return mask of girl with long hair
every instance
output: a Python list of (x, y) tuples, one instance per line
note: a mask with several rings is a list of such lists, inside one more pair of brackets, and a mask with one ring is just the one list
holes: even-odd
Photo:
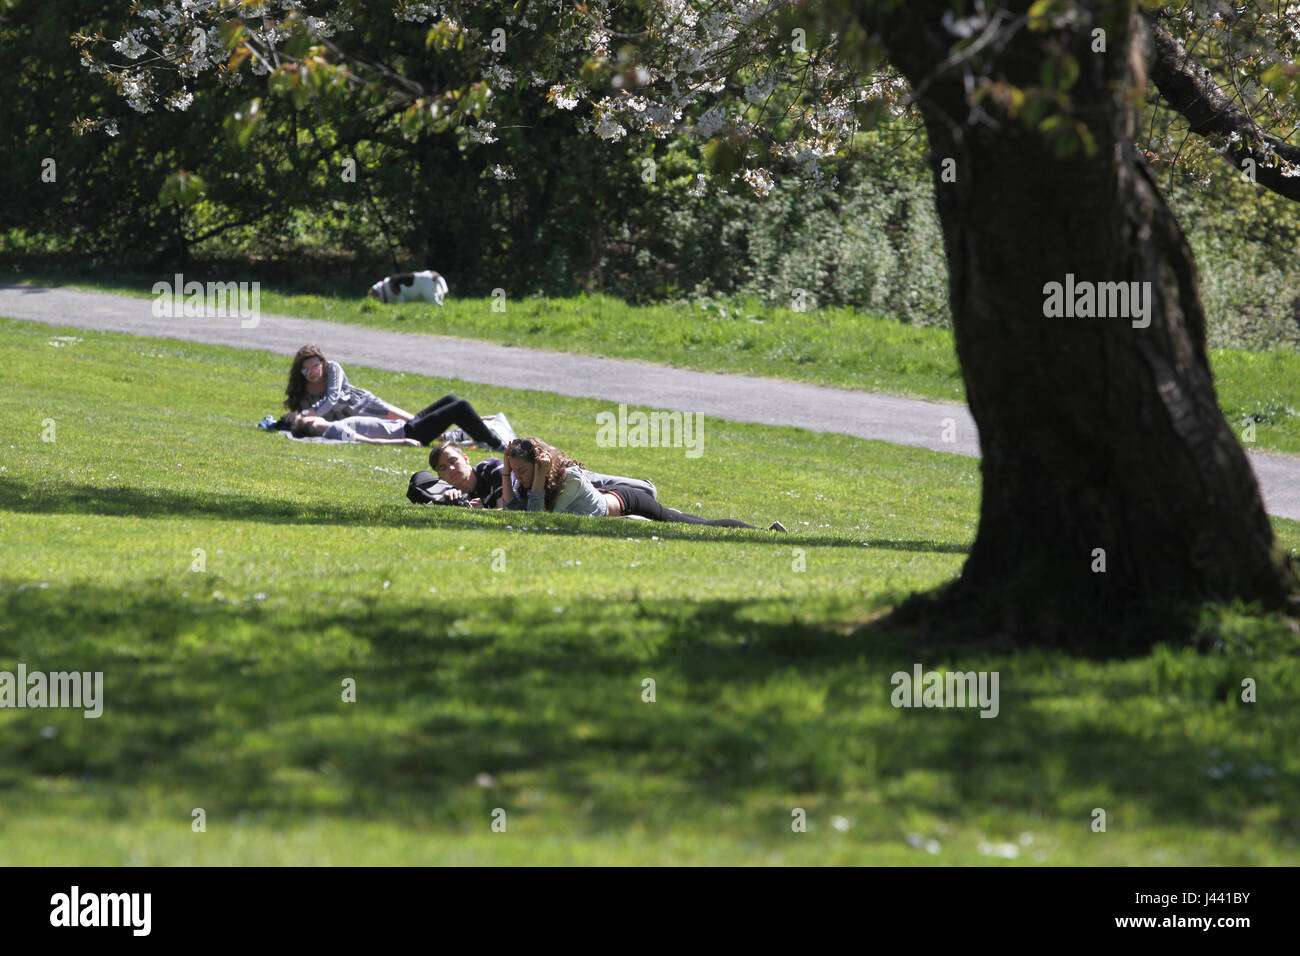
[[(507, 506), (514, 497), (511, 474), (527, 498), (527, 511), (549, 511), (587, 516), (609, 517), (632, 516), (658, 521), (756, 529), (753, 525), (734, 519), (706, 519), (665, 507), (643, 489), (622, 483), (608, 484), (602, 489), (596, 488), (587, 478), (582, 464), (537, 438), (517, 438), (507, 445), (504, 453), (505, 471), (503, 475), (502, 497)], [(786, 531), (779, 521), (769, 526), (769, 530)]]
[(329, 420), (334, 420), (354, 416), (372, 416), (396, 420), (409, 421), (414, 416), (388, 403), (366, 390), (351, 384), (341, 366), (336, 362), (328, 360), (320, 348), (314, 345), (304, 345), (294, 356), (285, 393), (285, 407), (291, 412), (301, 412)]

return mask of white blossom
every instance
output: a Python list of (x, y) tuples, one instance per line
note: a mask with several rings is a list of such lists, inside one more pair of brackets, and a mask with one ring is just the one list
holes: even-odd
[(593, 53), (597, 55), (608, 55), (608, 44), (612, 34), (608, 29), (602, 26), (597, 26), (591, 30), (586, 39), (586, 46)]
[(548, 98), (552, 99), (558, 109), (565, 110), (572, 110), (578, 105), (579, 101), (578, 97), (570, 95), (567, 91), (565, 86), (561, 84), (556, 84), (551, 86), (548, 92)]
[(479, 120), (477, 126), (468, 130), (469, 136), (474, 142), (488, 144), (497, 142), (498, 138), (492, 135), (492, 131), (496, 125), (493, 121)]
[[(771, 102), (779, 84), (805, 79), (784, 74), (792, 64), (766, 65), (761, 52), (771, 49), (770, 23), (760, 18), (787, 5), (789, 0), (655, 0), (636, 45), (650, 54), (643, 62), (613, 63), (612, 51), (627, 41), (615, 29), (618, 0), (584, 0), (581, 16), (573, 16), (574, 0), (479, 0), (471, 4), (449, 0), (398, 0), (392, 7), (396, 32), (421, 41), (431, 25), (467, 36), (466, 53), (451, 53), (457, 69), (477, 70), (463, 78), (499, 91), (520, 84), (542, 92), (561, 111), (576, 111), (586, 104), (576, 129), (615, 143), (634, 133), (664, 138), (681, 132), (689, 111), (705, 110), (694, 124), (694, 134), (709, 140), (733, 128), (742, 135), (767, 118), (746, 112), (745, 102), (761, 108)], [(223, 25), (239, 19), (250, 55), (238, 69), (220, 70), (214, 81), (228, 87), (242, 83), (264, 88), (268, 72), (298, 62), (282, 48), (292, 28), (288, 12), (316, 38), (350, 30), (349, 4), (310, 4), (296, 0), (142, 0), (132, 14), (134, 23), (112, 47), (117, 54), (132, 60), (153, 52), (148, 71), (112, 63), (92, 54), (84, 65), (112, 76), (131, 108), (144, 112), (160, 105), (179, 111), (191, 105), (206, 71), (213, 74), (230, 56), (220, 39)], [(908, 89), (896, 72), (864, 75), (847, 96), (832, 57), (797, 63), (824, 93), (807, 98), (789, 117), (799, 138), (797, 148), (779, 153), (795, 162), (804, 180), (826, 181), (818, 161), (856, 129), (856, 107), (868, 94), (894, 105)], [(488, 31), (498, 22), (515, 31), (546, 30), (547, 38), (533, 62), (477, 57), (478, 31)], [(385, 87), (391, 78), (364, 61), (330, 49), (324, 56), (350, 72), (353, 83)], [(458, 119), (469, 142), (498, 143), (494, 123), (471, 116)], [(771, 191), (772, 175), (765, 169), (744, 171), (744, 182), (760, 195)], [(588, 63), (613, 72), (612, 79), (588, 87)], [(167, 82), (163, 93), (155, 90), (151, 77), (165, 77), (168, 70), (189, 88), (170, 93), (179, 84)], [(745, 69), (744, 100), (730, 95), (728, 78)], [(512, 168), (496, 165), (486, 175), (502, 180), (515, 177)], [(472, 17), (473, 34), (456, 18), (459, 10)], [(690, 189), (725, 188), (699, 179)], [(438, 98), (446, 90), (434, 89), (416, 95)]]
[(403, 2), (394, 11), (394, 18), (399, 21), (414, 22), (426, 22), (430, 20), (445, 17), (442, 3), (413, 3)]
[(154, 93), (149, 74), (125, 72), (120, 77), (122, 85), (122, 93), (130, 107), (141, 113), (151, 112), (154, 99)]
[(744, 89), (744, 96), (749, 103), (756, 104), (765, 101), (775, 89), (776, 81), (775, 76), (770, 76), (758, 82), (746, 85)]
[(502, 89), (507, 88), (515, 83), (517, 79), (517, 75), (505, 67), (498, 64), (491, 64), (485, 69), (484, 73), (485, 77), (495, 86)]
[(758, 197), (767, 197), (773, 189), (774, 184), (771, 174), (767, 169), (747, 169), (742, 171), (740, 176)]
[(704, 113), (695, 124), (695, 134), (703, 139), (710, 139), (725, 126), (726, 114), (726, 108), (722, 106), (715, 106)]
[(113, 44), (114, 50), (132, 60), (136, 59), (147, 52), (147, 48), (141, 41), (142, 30), (135, 30), (125, 35)]
[(609, 142), (618, 142), (626, 133), (626, 129), (610, 116), (608, 112), (602, 112), (594, 124), (594, 130), (597, 136)]

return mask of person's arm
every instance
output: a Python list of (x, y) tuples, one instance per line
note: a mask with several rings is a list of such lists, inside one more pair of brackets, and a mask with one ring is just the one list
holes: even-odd
[(447, 506), (463, 506), (467, 503), (463, 492), (447, 483), (440, 480), (430, 490), (436, 504)]
[(552, 464), (552, 460), (546, 452), (538, 450), (534, 464), (532, 485), (528, 495), (528, 511), (545, 511), (545, 496), (546, 486)]
[(327, 389), (323, 395), (303, 411), (310, 414), (323, 417), (343, 400), (343, 391), (347, 383), (345, 375), (341, 367), (337, 362), (329, 361), (327, 365), (328, 380)]
[(356, 439), (364, 443), (391, 445), (402, 445), (420, 447), (421, 443), (413, 439), (401, 438), (384, 439), (367, 437), (358, 433)]
[[(518, 510), (527, 510), (527, 496), (517, 492), (512, 471), (502, 462), (501, 473), (501, 492), (497, 495), (495, 509)], [(495, 459), (487, 459), (492, 462)]]
[(351, 427), (341, 422), (331, 422), (316, 436), (330, 441), (336, 441), (352, 443), (366, 440)]
[(507, 467), (503, 476), (504, 482), (503, 487), (509, 489), (510, 498), (508, 501), (503, 493), (501, 500), (501, 507), (510, 510), (527, 510), (527, 496), (520, 493), (513, 475)]
[(473, 468), (476, 478), (475, 488), (470, 492), (471, 498), (470, 506), (491, 510), (502, 510), (505, 506), (502, 496), (508, 470), (507, 471), (501, 458), (492, 457), (484, 460)]
[(518, 509), (519, 505), (515, 501), (515, 497), (513, 488), (512, 473), (509, 467), (503, 467), (501, 479), (502, 481), (501, 506), (505, 508)]

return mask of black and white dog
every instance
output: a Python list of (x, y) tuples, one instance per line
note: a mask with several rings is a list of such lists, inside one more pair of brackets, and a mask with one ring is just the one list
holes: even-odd
[(376, 283), (369, 289), (368, 296), (385, 303), (400, 303), (421, 302), (432, 303), (441, 306), (448, 289), (445, 279), (436, 271), (424, 271), (413, 273), (406, 273), (390, 276)]

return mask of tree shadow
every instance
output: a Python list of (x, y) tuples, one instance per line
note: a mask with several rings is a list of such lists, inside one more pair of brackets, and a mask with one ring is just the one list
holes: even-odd
[[(177, 586), (15, 588), (9, 581), (0, 592), (0, 669), (104, 671), (105, 715), (92, 721), (70, 711), (11, 710), (0, 723), (0, 784), (10, 803), (43, 803), (55, 778), (83, 781), (108, 815), (129, 812), (149, 792), (201, 800), (210, 812), (300, 822), (307, 816), (373, 820), (400, 818), (456, 826), (496, 805), (523, 812), (534, 789), (580, 820), (585, 832), (616, 831), (634, 824), (671, 826), (683, 814), (752, 805), (755, 794), (810, 794), (829, 803), (874, 790), (891, 820), (917, 809), (964, 820), (1017, 812), (1086, 821), (1099, 796), (1162, 823), (1238, 829), (1266, 803), (1278, 809), (1262, 827), (1275, 839), (1296, 841), (1300, 783), (1290, 776), (1249, 777), (1246, 768), (1278, 768), (1280, 724), (1247, 726), (1215, 744), (1240, 774), (1208, 777), (1204, 743), (1176, 729), (1125, 724), (1102, 706), (1090, 714), (1060, 705), (1080, 689), (1063, 654), (1013, 659), (927, 650), (920, 661), (926, 669), (1001, 670), (1000, 713), (986, 720), (973, 709), (894, 709), (889, 702), (894, 672), (911, 672), (918, 655), (903, 632), (854, 633), (844, 626), (771, 617), (774, 601), (573, 601), (558, 610), (545, 600), (363, 600), (350, 607), (231, 605), (205, 593), (183, 598)], [(1091, 690), (1121, 705), (1144, 693), (1140, 677), (1098, 675)], [(1223, 706), (1214, 680), (1180, 686), (1179, 708)], [(341, 701), (342, 678), (356, 681), (356, 703)], [(1298, 704), (1290, 702), (1273, 719), (1294, 724)], [(646, 677), (656, 681), (656, 701), (643, 700)]]

